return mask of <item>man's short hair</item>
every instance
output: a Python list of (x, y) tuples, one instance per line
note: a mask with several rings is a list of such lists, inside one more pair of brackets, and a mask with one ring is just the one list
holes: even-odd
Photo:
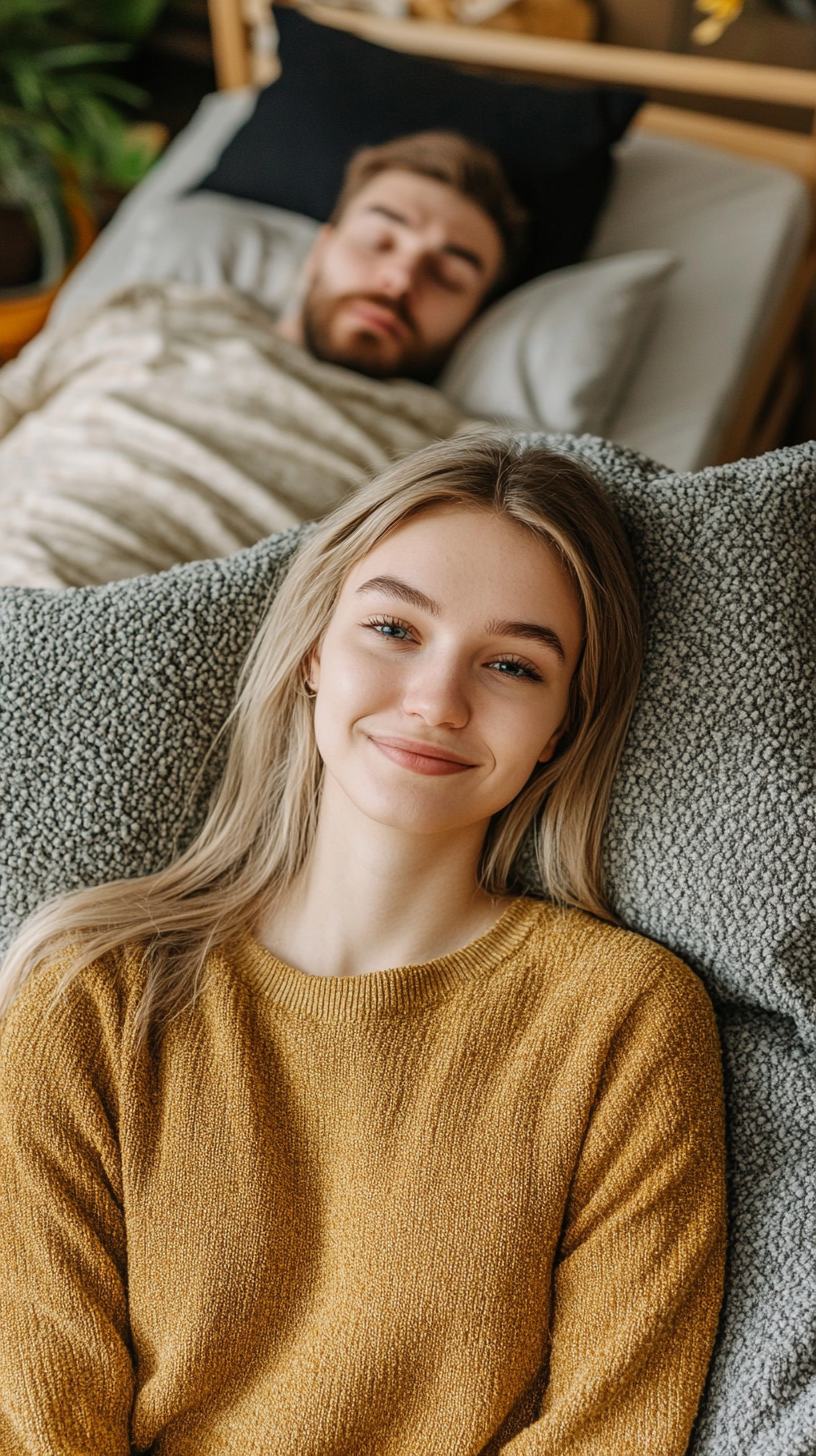
[(332, 224), (336, 224), (354, 197), (376, 176), (384, 171), (397, 169), (433, 178), (450, 186), (477, 205), (495, 223), (504, 244), (505, 260), (498, 283), (506, 284), (516, 271), (526, 242), (528, 215), (511, 190), (498, 159), (491, 150), (457, 133), (439, 130), (421, 132), (398, 138), (380, 145), (360, 149), (352, 157), (346, 168), (343, 185), (331, 217)]

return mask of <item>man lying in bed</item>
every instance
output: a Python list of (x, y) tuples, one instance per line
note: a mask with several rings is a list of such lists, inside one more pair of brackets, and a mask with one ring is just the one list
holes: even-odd
[(466, 326), (513, 269), (525, 221), (493, 155), (458, 136), (424, 133), (360, 152), (351, 161), (332, 221), (320, 231), (307, 264), (304, 301), (298, 312), (278, 322), (260, 305), (229, 289), (205, 290), (179, 284), (139, 284), (34, 340), (19, 358), (0, 371), (0, 583), (39, 586), (85, 585), (161, 570), (177, 562), (227, 555), (296, 522), (320, 516), (390, 460), (455, 432), (462, 417), (430, 384)]

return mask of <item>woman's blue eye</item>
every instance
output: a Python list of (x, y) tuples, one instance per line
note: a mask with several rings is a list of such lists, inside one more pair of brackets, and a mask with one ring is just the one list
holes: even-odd
[(380, 635), (389, 640), (409, 640), (412, 636), (411, 630), (407, 625), (396, 620), (382, 618), (372, 621), (367, 624)]
[(515, 678), (524, 678), (535, 681), (541, 680), (537, 672), (523, 663), (509, 659), (499, 659), (490, 665), (499, 670), (501, 674)]

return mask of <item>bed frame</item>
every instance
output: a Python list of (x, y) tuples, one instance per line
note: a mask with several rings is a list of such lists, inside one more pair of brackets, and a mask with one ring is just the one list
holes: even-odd
[[(665, 93), (798, 108), (810, 114), (811, 134), (742, 122), (661, 103), (646, 103), (635, 122), (637, 129), (711, 146), (780, 165), (802, 176), (809, 186), (816, 220), (816, 73), (786, 68), (601, 44), (559, 40), (410, 19), (395, 20), (357, 11), (302, 2), (301, 7), (312, 18), (390, 48), (495, 72), (512, 72), (529, 81), (558, 77), (587, 82), (628, 85), (662, 97)], [(739, 397), (718, 445), (717, 458), (720, 463), (765, 452), (779, 444), (802, 389), (804, 376), (801, 341), (803, 313), (816, 277), (816, 228), (812, 225), (809, 246), (746, 370)], [(208, 0), (217, 77), (220, 89), (267, 83), (277, 75), (276, 36), (269, 0)]]

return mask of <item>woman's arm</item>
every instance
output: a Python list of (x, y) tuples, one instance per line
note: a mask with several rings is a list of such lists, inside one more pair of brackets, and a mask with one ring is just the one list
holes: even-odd
[(45, 1451), (67, 1456), (128, 1456), (134, 1377), (129, 1348), (126, 1291), (126, 1247), (117, 1134), (117, 1046), (105, 1001), (77, 982), (52, 1010), (49, 995), (25, 993), (5, 1021), (0, 1039), (0, 1451), (6, 1456), (42, 1456)]
[(722, 1078), (718, 1038), (712, 1008), (699, 981), (669, 956), (626, 1021), (613, 1044), (574, 1179), (554, 1279), (549, 1375), (538, 1421), (503, 1448), (503, 1456), (682, 1456), (685, 1451), (711, 1354), (722, 1293), (726, 1220)]

